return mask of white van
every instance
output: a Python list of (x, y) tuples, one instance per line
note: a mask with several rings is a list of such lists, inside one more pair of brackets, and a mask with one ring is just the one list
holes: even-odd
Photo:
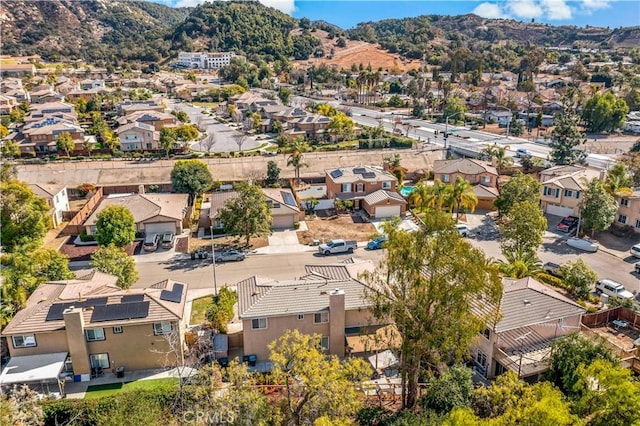
[(631, 255), (637, 258), (640, 258), (640, 243), (631, 247), (630, 252)]
[(621, 284), (612, 280), (608, 279), (602, 279), (597, 282), (596, 287), (596, 293), (600, 294), (603, 293), (609, 296), (613, 297), (617, 297), (625, 299), (633, 299), (634, 295), (630, 292)]

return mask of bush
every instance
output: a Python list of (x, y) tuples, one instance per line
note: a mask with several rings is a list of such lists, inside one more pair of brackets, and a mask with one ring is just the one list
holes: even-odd
[(294, 225), (294, 229), (299, 229), (300, 227), (300, 222), (296, 221), (295, 223), (294, 221), (293, 227)]
[(83, 242), (90, 242), (95, 241), (95, 237), (92, 235), (88, 235), (86, 232), (86, 230), (83, 230), (79, 236), (80, 240)]
[(402, 148), (406, 149), (414, 147), (413, 146), (413, 140), (404, 138), (400, 138), (393, 136), (391, 140), (390, 144), (392, 148)]
[(226, 287), (222, 287), (216, 296), (214, 296), (214, 304), (207, 309), (206, 316), (207, 319), (216, 330), (221, 333), (227, 333), (227, 323), (234, 318), (234, 306), (237, 302), (237, 293)]

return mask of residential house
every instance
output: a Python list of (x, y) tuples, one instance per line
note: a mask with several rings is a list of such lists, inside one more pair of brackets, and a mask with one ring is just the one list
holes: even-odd
[(87, 102), (97, 97), (105, 94), (109, 92), (109, 90), (104, 88), (92, 88), (90, 89), (76, 89), (69, 91), (66, 95), (66, 99), (71, 102), (76, 103), (82, 100), (87, 101)]
[(433, 165), (434, 175), (434, 179), (437, 179), (447, 184), (453, 184), (456, 180), (459, 177), (468, 182), (473, 186), (475, 195), (478, 199), (478, 203), (477, 208), (484, 209), (494, 209), (493, 203), (499, 194), (498, 189), (498, 173), (495, 167), (489, 163), (478, 160), (466, 158), (451, 160), (435, 160)]
[[(272, 219), (272, 228), (278, 229), (293, 228), (295, 223), (301, 219), (301, 211), (290, 189), (282, 188), (262, 188)], [(224, 229), (224, 224), (217, 218), (220, 211), (224, 206), (226, 202), (239, 196), (238, 192), (234, 191), (225, 191), (223, 192), (214, 192), (211, 197), (209, 217), (214, 228), (220, 230)]]
[(138, 151), (157, 150), (161, 149), (159, 141), (160, 141), (160, 132), (158, 131), (151, 125), (140, 122), (132, 122), (116, 129), (115, 131), (119, 138), (121, 151)]
[(155, 130), (159, 131), (164, 127), (174, 127), (179, 124), (177, 119), (174, 115), (167, 113), (155, 111), (139, 111), (124, 116), (118, 119), (119, 126), (122, 126), (136, 122), (142, 123), (154, 127)]
[(43, 119), (43, 118), (52, 117), (60, 118), (75, 123), (77, 123), (78, 116), (73, 105), (63, 102), (49, 102), (51, 103), (35, 104), (30, 105), (29, 112), (25, 117), (25, 123), (37, 122)]
[(53, 90), (49, 85), (40, 89), (29, 92), (30, 98), (32, 104), (42, 104), (52, 102), (58, 102), (63, 100), (64, 96)]
[(80, 89), (84, 90), (99, 89), (105, 89), (105, 84), (104, 80), (96, 80), (86, 79), (79, 82), (80, 88)]
[(380, 218), (399, 216), (406, 211), (407, 203), (402, 197), (398, 197), (396, 189), (397, 178), (387, 171), (369, 166), (360, 166), (352, 168), (346, 168), (330, 169), (325, 171), (325, 177), (328, 199), (349, 200), (353, 201), (355, 209), (364, 209), (371, 217)]
[(34, 155), (55, 153), (59, 151), (56, 146), (56, 141), (60, 134), (65, 133), (69, 133), (75, 144), (73, 151), (81, 150), (85, 137), (84, 129), (70, 121), (54, 117), (47, 117), (39, 121), (25, 125), (21, 132), (24, 138), (19, 143), (19, 147), (22, 154)]
[(25, 89), (21, 87), (17, 88), (10, 88), (6, 90), (3, 89), (3, 94), (6, 96), (11, 96), (15, 98), (18, 103), (29, 102), (31, 101), (30, 95), (28, 91)]
[(35, 195), (45, 200), (51, 209), (49, 213), (52, 219), (52, 225), (54, 228), (61, 224), (63, 220), (63, 212), (70, 210), (67, 189), (65, 185), (43, 184), (29, 184)]
[(582, 192), (586, 186), (586, 182), (594, 178), (604, 178), (599, 171), (589, 169), (584, 167), (566, 165), (568, 166), (555, 166), (540, 172), (541, 194), (541, 207), (545, 213), (558, 216), (579, 215), (579, 206), (582, 200)]
[(6, 338), (11, 359), (0, 376), (0, 387), (16, 384), (41, 384), (51, 383), (57, 385), (60, 377), (67, 377), (75, 381), (86, 381), (109, 372), (164, 368), (181, 364), (183, 360), (184, 332), (189, 319), (184, 316), (188, 285), (170, 280), (162, 281), (147, 288), (123, 290), (115, 285), (117, 277), (94, 271), (75, 279), (43, 283), (30, 296), (24, 309), (20, 310), (2, 332), (2, 336)]
[(155, 100), (135, 101), (127, 100), (116, 105), (117, 114), (121, 116), (131, 114), (135, 112), (144, 111), (151, 111), (164, 112), (165, 106), (156, 102)]
[(301, 135), (305, 139), (319, 139), (328, 134), (328, 129), (331, 118), (317, 114), (311, 114), (306, 116), (291, 120), (287, 122), (287, 129), (282, 133), (292, 140)]
[(480, 336), (472, 352), (477, 372), (488, 378), (493, 378), (507, 371), (512, 371), (522, 378), (535, 378), (548, 370), (552, 344), (557, 339), (580, 330), (580, 321), (585, 309), (571, 300), (528, 276), (520, 280), (504, 279), (502, 300), (497, 307), (489, 305), (481, 298), (477, 301), (474, 309), (478, 312), (494, 312), (498, 320), (490, 322)]
[(317, 334), (321, 336), (321, 346), (329, 353), (342, 357), (356, 352), (356, 348), (364, 352), (373, 352), (379, 349), (381, 344), (370, 339), (380, 326), (385, 326), (374, 319), (370, 310), (370, 303), (366, 296), (367, 286), (355, 278), (359, 272), (374, 270), (373, 262), (356, 259), (349, 259), (344, 262), (319, 266), (307, 266), (307, 275), (300, 279), (288, 280), (279, 280), (258, 276), (254, 276), (237, 283), (238, 299), (238, 316), (243, 325), (243, 349), (245, 355), (256, 355), (258, 360), (267, 360), (269, 356), (268, 345), (289, 330), (295, 329), (305, 334)]
[(12, 96), (2, 95), (0, 93), (0, 115), (9, 114), (12, 110), (18, 106), (18, 103), (16, 98)]
[(10, 76), (18, 77), (22, 77), (27, 75), (34, 76), (36, 72), (36, 67), (32, 64), (12, 64), (2, 62), (4, 63), (0, 63), (0, 75), (3, 77), (12, 77)]
[(63, 82), (59, 79), (55, 87), (55, 90), (59, 93), (65, 96), (70, 92), (78, 89), (78, 85), (72, 81), (68, 79), (67, 80)]
[(137, 231), (147, 234), (172, 232), (177, 235), (181, 234), (188, 219), (189, 208), (188, 203), (188, 194), (179, 194), (156, 193), (152, 194), (113, 194), (102, 199), (96, 208), (84, 223), (85, 230), (88, 235), (94, 235), (96, 231), (97, 216), (105, 207), (114, 205), (127, 207), (134, 217)]
[(616, 197), (619, 207), (616, 215), (615, 224), (623, 226), (627, 225), (633, 227), (635, 232), (640, 233), (640, 189), (636, 188), (630, 196), (624, 197)]

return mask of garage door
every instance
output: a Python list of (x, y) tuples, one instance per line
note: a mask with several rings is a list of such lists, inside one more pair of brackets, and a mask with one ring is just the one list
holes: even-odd
[(552, 215), (560, 216), (565, 217), (563, 216), (573, 215), (573, 208), (556, 205), (553, 205), (549, 204), (546, 209), (546, 213)]
[(399, 216), (401, 211), (401, 206), (399, 205), (395, 205), (397, 206), (381, 206), (375, 207), (375, 218), (385, 218)]
[(161, 234), (168, 232), (176, 233), (176, 228), (174, 222), (163, 222), (161, 223), (153, 223), (145, 224), (145, 232), (147, 235), (156, 233)]
[(273, 216), (272, 219), (272, 227), (275, 228), (292, 228), (294, 223), (294, 215), (281, 215), (277, 216)]

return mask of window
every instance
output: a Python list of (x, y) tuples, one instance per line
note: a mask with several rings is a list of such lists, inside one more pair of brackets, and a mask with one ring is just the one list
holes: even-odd
[(320, 344), (321, 348), (325, 351), (328, 351), (329, 349), (329, 337), (327, 336), (322, 336), (321, 339)]
[(172, 331), (172, 326), (171, 322), (165, 321), (164, 322), (156, 323), (153, 324), (154, 335), (163, 335), (170, 334)]
[(580, 197), (580, 191), (576, 191), (575, 196), (576, 199), (579, 199)]
[(107, 353), (102, 353), (98, 354), (91, 354), (89, 355), (90, 359), (91, 368), (101, 368), (106, 369), (110, 367), (109, 358)]
[(559, 198), (560, 190), (561, 189), (557, 188), (555, 190), (555, 198)]
[(622, 214), (618, 216), (618, 222), (624, 224), (626, 224), (627, 220), (627, 216)]
[(625, 198), (622, 198), (620, 201), (620, 206), (623, 206), (628, 207), (629, 203), (629, 199)]
[(256, 319), (252, 319), (252, 329), (256, 330), (257, 329), (266, 329), (267, 327), (267, 319), (265, 318), (258, 318)]
[(35, 335), (33, 334), (29, 334), (25, 335), (22, 335), (12, 336), (13, 344), (14, 348), (18, 348), (35, 347), (36, 345)]
[(342, 184), (342, 192), (351, 192), (351, 184)]
[(122, 326), (114, 326), (113, 329), (113, 333), (115, 334), (119, 334), (123, 333), (123, 329)]
[(487, 363), (487, 357), (484, 353), (480, 352), (478, 352), (476, 356), (476, 362), (480, 365), (484, 367), (486, 367)]
[(314, 314), (314, 323), (317, 324), (324, 323), (328, 323), (329, 319), (329, 312), (320, 312)]
[(364, 192), (364, 184), (360, 183), (359, 183), (357, 184), (356, 185), (356, 192), (360, 193)]
[(97, 226), (95, 225), (91, 225), (90, 228), (90, 233), (91, 235), (95, 235), (97, 232)]
[(640, 228), (640, 219), (637, 219), (635, 225), (636, 228)]
[(277, 202), (274, 202), (273, 204), (273, 208), (275, 209), (279, 209), (281, 206), (281, 204)]
[(573, 195), (573, 191), (565, 189), (564, 192), (564, 196), (567, 197), (572, 197)]
[(487, 184), (491, 182), (491, 180), (490, 176), (482, 176), (481, 181), (483, 184)]
[(450, 176), (447, 174), (443, 175), (442, 176), (442, 180), (445, 184), (446, 183), (450, 182)]
[(490, 339), (491, 333), (491, 331), (487, 328), (485, 328), (483, 332), (482, 333), (482, 334), (486, 339)]
[(387, 182), (389, 181), (385, 182), (382, 182), (382, 188), (385, 189), (390, 189), (392, 185), (391, 186), (391, 182)]
[(85, 330), (86, 340), (89, 341), (98, 341), (105, 340), (105, 336), (104, 329), (102, 328), (97, 328), (93, 329), (89, 329)]
[(304, 318), (304, 314), (298, 314), (297, 317), (298, 320), (303, 320)]

